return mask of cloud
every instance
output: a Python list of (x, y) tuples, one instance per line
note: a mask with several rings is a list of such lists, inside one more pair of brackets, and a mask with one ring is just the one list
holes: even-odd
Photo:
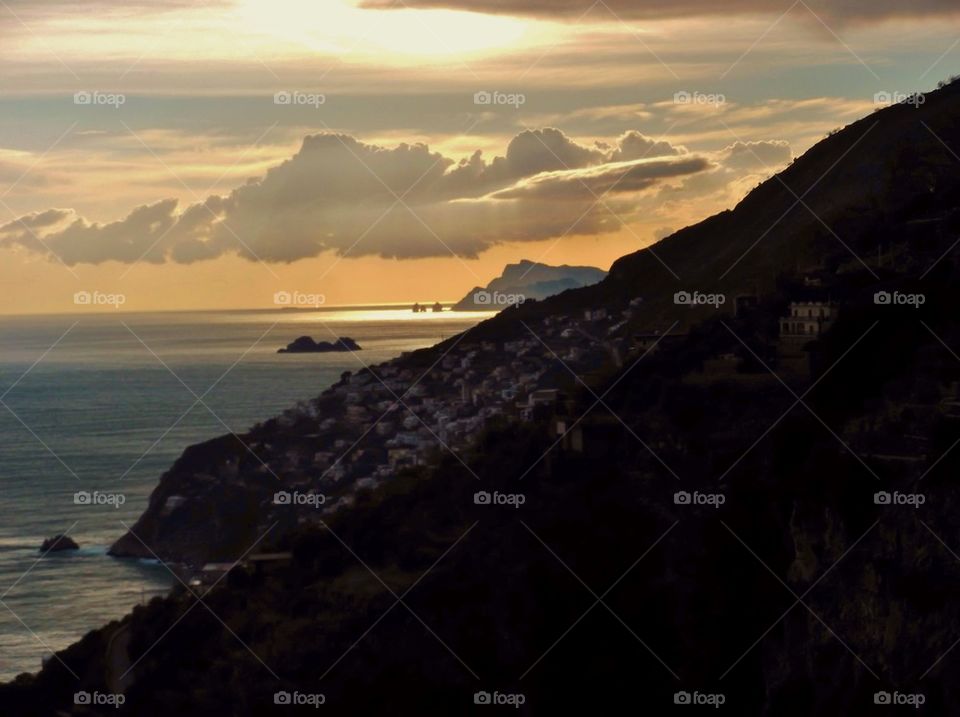
[[(83, 5), (84, 12), (99, 12), (122, 11), (139, 14), (145, 12), (156, 13), (178, 11), (191, 8), (197, 5), (196, 0), (88, 0)], [(22, 9), (47, 13), (51, 15), (77, 9), (77, 3), (73, 0), (5, 0), (4, 6), (18, 12)], [(207, 6), (228, 8), (234, 4), (233, 0), (211, 0), (203, 4)]]
[(150, 241), (176, 224), (176, 200), (165, 200), (155, 204), (136, 208), (124, 219), (107, 224), (90, 223), (68, 210), (50, 210), (20, 218), (0, 228), (0, 246), (18, 245), (38, 253), (54, 252), (66, 264), (88, 263), (97, 264), (107, 260), (134, 261), (150, 246)]
[[(483, 13), (541, 17), (546, 19), (567, 18), (584, 22), (639, 19), (643, 20), (687, 18), (695, 16), (729, 16), (759, 14), (782, 15), (789, 6), (780, 0), (727, 0), (721, 4), (713, 0), (674, 0), (668, 3), (661, 0), (607, 0), (604, 4), (609, 11), (601, 7), (583, 15), (589, 4), (579, 0), (409, 0), (399, 5), (393, 0), (364, 0), (362, 7), (374, 9), (407, 8), (435, 8), (472, 11)], [(956, 0), (913, 0), (908, 3), (897, 0), (808, 0), (806, 5), (821, 18), (827, 21), (859, 23), (898, 18), (940, 16), (960, 13)]]
[(73, 216), (73, 211), (65, 209), (50, 209), (42, 212), (38, 212), (27, 215), (16, 220), (20, 226), (31, 231), (39, 231), (46, 230), (61, 224)]
[(691, 175), (711, 169), (711, 163), (703, 157), (691, 156), (675, 159), (658, 159), (611, 163), (584, 171), (573, 170), (544, 173), (518, 183), (514, 186), (491, 195), (496, 198), (528, 198), (567, 200), (575, 199), (587, 200), (611, 193), (635, 192), (650, 188), (663, 179)]
[[(663, 184), (655, 191), (643, 196), (636, 210), (638, 214), (655, 213), (667, 221), (675, 221), (675, 214), (679, 209), (689, 214), (690, 207), (714, 206), (718, 208), (728, 207), (740, 201), (747, 193), (774, 173), (782, 170), (792, 159), (793, 153), (789, 143), (782, 140), (765, 140), (761, 141), (736, 142), (720, 150), (707, 155), (711, 162), (709, 170), (689, 175), (675, 183)], [(658, 229), (655, 236), (661, 238), (673, 232), (666, 229)]]
[[(457, 255), (474, 256), (496, 244), (508, 241), (535, 241), (563, 235), (597, 235), (617, 230), (645, 191), (710, 171), (712, 160), (632, 130), (608, 142), (581, 144), (554, 128), (523, 131), (511, 140), (504, 155), (487, 160), (480, 151), (459, 162), (420, 143), (387, 146), (365, 143), (349, 135), (330, 133), (308, 136), (294, 156), (224, 196), (214, 195), (185, 207), (171, 197), (138, 207), (118, 221), (94, 223), (63, 208), (32, 214), (0, 226), (0, 245), (56, 256), (68, 264), (137, 261), (191, 263), (233, 253), (268, 262), (292, 262), (330, 251), (352, 256), (372, 255), (399, 258)], [(602, 204), (595, 200), (609, 191)]]
[(773, 141), (743, 142), (738, 141), (725, 149), (724, 165), (733, 169), (761, 169), (766, 168), (779, 169), (792, 159), (792, 153), (789, 143), (783, 140)]
[(685, 149), (681, 147), (676, 147), (665, 141), (657, 141), (645, 136), (638, 131), (632, 130), (625, 133), (619, 138), (618, 145), (610, 154), (611, 161), (627, 161), (651, 157), (674, 156), (684, 153)]

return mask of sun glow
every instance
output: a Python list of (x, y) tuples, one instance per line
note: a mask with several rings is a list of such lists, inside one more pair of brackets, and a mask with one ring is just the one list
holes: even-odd
[(516, 19), (445, 10), (384, 10), (362, 9), (344, 0), (245, 0), (238, 11), (247, 30), (267, 34), (279, 40), (298, 44), (313, 51), (363, 55), (389, 53), (414, 56), (462, 55), (466, 53), (481, 53), (515, 46), (526, 32), (529, 23)]

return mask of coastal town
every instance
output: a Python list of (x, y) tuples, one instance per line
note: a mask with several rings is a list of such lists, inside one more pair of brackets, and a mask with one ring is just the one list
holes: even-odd
[[(407, 356), (342, 375), (341, 380), (315, 400), (290, 409), (276, 420), (290, 444), (278, 453), (274, 445), (251, 445), (251, 450), (276, 457), (262, 469), (281, 478), (283, 490), (275, 500), (278, 506), (314, 503), (306, 495), (323, 496), (322, 517), (354, 502), (357, 492), (372, 489), (408, 468), (429, 464), (433, 455), (444, 450), (458, 455), (490, 420), (525, 421), (562, 411), (566, 388), (604, 368), (621, 365), (631, 346), (622, 331), (633, 309), (615, 317), (602, 310), (588, 311), (578, 316), (553, 316), (527, 328), (526, 336), (500, 341), (473, 339), (469, 331), (454, 341), (426, 371), (408, 365)], [(641, 340), (633, 349), (646, 350)], [(301, 523), (315, 516), (303, 514)]]
[[(355, 502), (359, 492), (372, 490), (409, 468), (431, 464), (439, 452), (451, 453), (463, 463), (461, 454), (489, 421), (530, 422), (537, 418), (553, 417), (553, 429), (566, 446), (582, 447), (580, 436), (566, 437), (566, 427), (576, 420), (568, 405), (568, 395), (604, 374), (682, 341), (687, 335), (669, 325), (637, 332), (633, 320), (644, 299), (638, 297), (618, 312), (605, 308), (547, 316), (535, 323), (523, 324), (525, 334), (506, 340), (476, 340), (469, 331), (452, 341), (439, 358), (425, 369), (411, 366), (406, 355), (376, 366), (364, 366), (360, 354), (355, 354), (361, 369), (343, 374), (340, 381), (314, 400), (301, 403), (275, 419), (283, 442), (253, 442), (248, 448), (263, 461), (257, 472), (279, 479), (272, 506), (264, 506), (267, 517), (295, 514), (299, 523), (317, 521)], [(829, 328), (836, 315), (837, 306), (827, 299), (792, 302), (781, 326), (776, 358), (786, 376), (803, 379), (809, 375), (809, 357), (804, 346)], [(743, 373), (741, 355), (726, 353), (706, 358), (690, 381), (733, 380), (776, 381), (768, 372)], [(737, 297), (737, 312), (755, 306), (755, 297)]]

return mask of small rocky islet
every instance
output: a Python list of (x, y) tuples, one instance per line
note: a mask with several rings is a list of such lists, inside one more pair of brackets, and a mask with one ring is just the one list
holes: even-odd
[(276, 352), (282, 354), (291, 353), (320, 353), (356, 351), (362, 350), (359, 344), (351, 338), (347, 337), (339, 337), (333, 342), (327, 342), (325, 341), (317, 342), (309, 336), (301, 336), (289, 344), (284, 348), (280, 349)]
[(73, 551), (79, 549), (79, 545), (71, 538), (65, 535), (58, 535), (44, 540), (40, 549), (42, 553)]

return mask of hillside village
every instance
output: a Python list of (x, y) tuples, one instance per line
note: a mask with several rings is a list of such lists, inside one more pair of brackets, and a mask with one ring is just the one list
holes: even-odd
[(372, 489), (407, 468), (428, 464), (436, 451), (460, 452), (490, 420), (531, 421), (537, 413), (562, 411), (564, 388), (582, 377), (612, 365), (620, 366), (631, 351), (646, 350), (639, 344), (630, 345), (622, 331), (633, 310), (627, 309), (615, 318), (604, 311), (586, 312), (582, 317), (558, 316), (529, 327), (528, 336), (504, 341), (472, 340), (468, 332), (425, 371), (406, 366), (405, 357), (344, 375), (340, 381), (315, 400), (292, 409), (276, 420), (288, 445), (252, 444), (251, 451), (274, 457), (262, 470), (281, 478), (283, 490), (340, 495), (333, 501), (327, 501), (319, 514), (326, 515), (354, 502), (357, 491)]
[[(354, 503), (358, 492), (374, 489), (406, 469), (430, 464), (437, 452), (461, 453), (490, 421), (532, 421), (535, 417), (553, 416), (558, 438), (578, 416), (569, 415), (568, 394), (592, 382), (592, 377), (619, 370), (645, 356), (679, 344), (687, 335), (668, 326), (636, 332), (633, 318), (643, 299), (637, 298), (622, 310), (588, 309), (577, 315), (547, 316), (538, 322), (524, 324), (527, 335), (504, 341), (473, 340), (469, 332), (453, 344), (426, 371), (407, 365), (406, 357), (343, 375), (340, 381), (316, 399), (287, 411), (276, 420), (282, 442), (253, 442), (249, 449), (265, 460), (258, 472), (279, 478), (279, 496), (274, 496), (275, 510), (286, 511), (305, 506), (320, 510), (297, 510), (299, 523), (316, 521)], [(787, 377), (808, 379), (811, 363), (805, 346), (827, 330), (835, 318), (838, 306), (828, 300), (791, 302), (788, 316), (781, 320), (777, 364)], [(705, 358), (691, 381), (731, 380), (776, 381), (767, 371), (744, 373), (742, 352), (731, 352)], [(738, 297), (737, 306), (740, 312), (756, 305), (755, 297)], [(268, 521), (273, 512), (265, 505)], [(582, 447), (582, 438), (571, 445)]]

